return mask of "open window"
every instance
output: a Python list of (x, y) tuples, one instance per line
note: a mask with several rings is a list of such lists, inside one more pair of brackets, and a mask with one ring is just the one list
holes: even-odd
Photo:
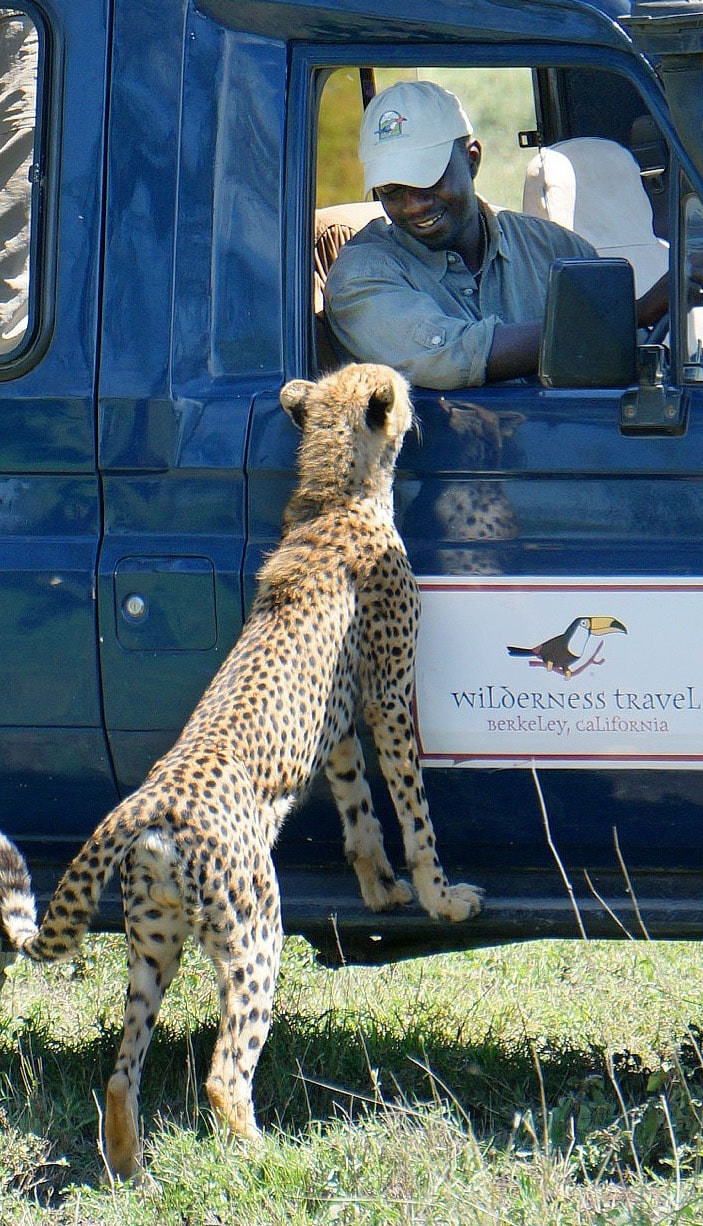
[(357, 156), (358, 133), (365, 100), (398, 79), (430, 79), (458, 94), (468, 111), (483, 153), (475, 190), (491, 205), (541, 216), (576, 232), (591, 243), (599, 255), (623, 257), (633, 263), (637, 296), (644, 293), (668, 270), (670, 248), (668, 230), (669, 195), (664, 176), (668, 161), (667, 146), (633, 83), (617, 72), (585, 65), (517, 65), (497, 66), (406, 67), (346, 66), (321, 70), (318, 80), (319, 111), (315, 191), (314, 284), (317, 368), (329, 368), (345, 356), (336, 346), (323, 315), (323, 290), (326, 277), (342, 245), (373, 217), (384, 216), (379, 201), (363, 199), (363, 180)]
[(530, 68), (448, 68), (444, 67), (398, 68), (343, 66), (330, 72), (323, 87), (319, 112), (314, 249), (314, 303), (318, 365), (323, 368), (332, 366), (337, 358), (333, 340), (324, 324), (322, 295), (327, 274), (342, 245), (371, 219), (385, 215), (378, 200), (364, 199), (362, 171), (357, 156), (358, 134), (365, 100), (398, 80), (433, 80), (458, 95), (468, 111), (478, 137), (489, 134), (480, 173), (480, 193), (494, 205), (520, 210), (525, 170), (538, 137), (532, 72)]

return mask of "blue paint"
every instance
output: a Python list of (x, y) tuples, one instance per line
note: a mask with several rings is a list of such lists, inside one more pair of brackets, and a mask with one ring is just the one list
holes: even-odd
[[(278, 408), (277, 393), (285, 377), (316, 374), (310, 305), (316, 72), (338, 64), (551, 64), (573, 91), (570, 116), (545, 115), (558, 135), (599, 134), (624, 139), (636, 90), (670, 141), (671, 156), (700, 191), (703, 154), (671, 113), (651, 63), (616, 19), (629, 7), (613, 0), (436, 0), (325, 0), (318, 3), (162, 0), (49, 0), (34, 7), (44, 46), (42, 189), (33, 341), (0, 371), (0, 619), (4, 641), (0, 721), (0, 791), (4, 826), (31, 854), (58, 866), (117, 798), (136, 786), (155, 757), (170, 744), (240, 630), (262, 554), (275, 543), (293, 475), (295, 432)], [(620, 430), (620, 392), (546, 391), (536, 383), (452, 394), (457, 401), (523, 417), (498, 453), (470, 456), (448, 445), (438, 393), (416, 392), (424, 439), (404, 447), (397, 484), (397, 519), (418, 572), (452, 574), (458, 550), (436, 515), (437, 498), (449, 482), (488, 493), (497, 483), (518, 527), (509, 540), (464, 542), (462, 548), (505, 575), (700, 575), (703, 567), (703, 384), (686, 387), (684, 433), (634, 437)], [(557, 771), (544, 780), (555, 837), (568, 864), (608, 872), (614, 865), (612, 828), (616, 825), (632, 871), (675, 869), (700, 869), (701, 789), (695, 772)], [(516, 874), (553, 868), (529, 772), (427, 770), (425, 774), (443, 859), (451, 875)], [(337, 819), (319, 786), (281, 838), (279, 866), (325, 870), (340, 853)], [(123, 601), (142, 580), (150, 612), (142, 622), (124, 620)], [(398, 849), (388, 802), (376, 777), (379, 810)], [(301, 900), (288, 898), (289, 913), (305, 928)], [(584, 85), (596, 69), (600, 90)]]

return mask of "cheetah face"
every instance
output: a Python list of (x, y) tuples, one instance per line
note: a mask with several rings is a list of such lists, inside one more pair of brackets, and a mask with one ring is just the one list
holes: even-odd
[(385, 365), (352, 363), (314, 383), (297, 379), (286, 384), (280, 392), (281, 404), (302, 434), (299, 455), (301, 482), (304, 487), (307, 474), (314, 474), (317, 487), (345, 496), (368, 489), (379, 479), (390, 479), (404, 437), (415, 421), (407, 382), (396, 372)]
[(354, 434), (359, 435), (366, 431), (372, 434), (383, 435), (386, 441), (402, 443), (403, 438), (415, 421), (409, 397), (408, 385), (401, 375), (387, 366), (369, 363), (361, 364), (352, 363), (314, 383), (304, 380), (292, 380), (283, 387), (280, 394), (281, 404), (296, 426), (304, 433), (309, 429), (332, 431), (345, 425)]

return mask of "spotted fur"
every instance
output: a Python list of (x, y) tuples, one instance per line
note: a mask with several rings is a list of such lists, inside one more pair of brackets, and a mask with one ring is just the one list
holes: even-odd
[(138, 1094), (143, 1063), (163, 995), (176, 972), (186, 935), (193, 934), (212, 959), (219, 978), (221, 1022), (206, 1088), (213, 1109), (235, 1135), (256, 1133), (251, 1081), (269, 1026), (282, 938), (279, 893), (270, 851), (285, 815), (317, 770), (325, 768), (342, 819), (346, 852), (355, 868), (365, 902), (376, 911), (410, 900), (410, 886), (396, 878), (386, 856), (367, 781), (354, 721), (361, 710), (370, 726), (403, 833), (406, 858), (419, 901), (433, 917), (460, 921), (478, 912), (481, 892), (465, 884), (450, 887), (438, 860), (422, 782), (411, 711), (419, 601), (416, 585), (392, 517), (392, 483), (395, 461), (413, 415), (404, 381), (387, 367), (354, 364), (314, 384), (296, 381), (283, 388), (280, 401), (301, 429), (298, 484), (286, 512), (283, 541), (262, 567), (254, 606), (237, 643), (196, 708), (175, 746), (154, 766), (142, 786), (104, 819), (65, 872), (39, 928), (27, 868), (14, 844), (0, 834), (0, 915), (12, 944), (34, 960), (51, 961), (69, 956), (81, 940), (114, 866), (120, 868), (129, 956), (129, 979), (122, 1043), (107, 1089), (105, 1144), (111, 1171), (127, 1178), (139, 1167)]
[[(501, 543), (514, 539), (519, 531), (514, 509), (502, 481), (481, 474), (501, 469), (504, 440), (511, 438), (525, 419), (521, 414), (507, 410), (493, 410), (443, 397), (438, 401), (442, 419), (440, 428), (433, 437), (433, 462), (444, 474), (440, 482), (433, 476), (421, 488), (415, 504), (407, 513), (406, 523), (409, 531), (430, 542), (435, 542), (441, 553), (441, 571), (451, 574), (501, 574), (505, 569), (505, 561), (500, 551)], [(448, 475), (462, 468), (466, 474), (458, 478)]]

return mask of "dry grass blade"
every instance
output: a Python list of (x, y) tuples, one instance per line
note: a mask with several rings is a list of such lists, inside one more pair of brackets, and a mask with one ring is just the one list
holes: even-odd
[(574, 913), (581, 937), (585, 942), (589, 939), (584, 925), (573, 887), (564, 866), (552, 836), (548, 814), (537, 770), (534, 762), (531, 763), (531, 771), (538, 798), (545, 834), (550, 851), (558, 868), (569, 897)]

